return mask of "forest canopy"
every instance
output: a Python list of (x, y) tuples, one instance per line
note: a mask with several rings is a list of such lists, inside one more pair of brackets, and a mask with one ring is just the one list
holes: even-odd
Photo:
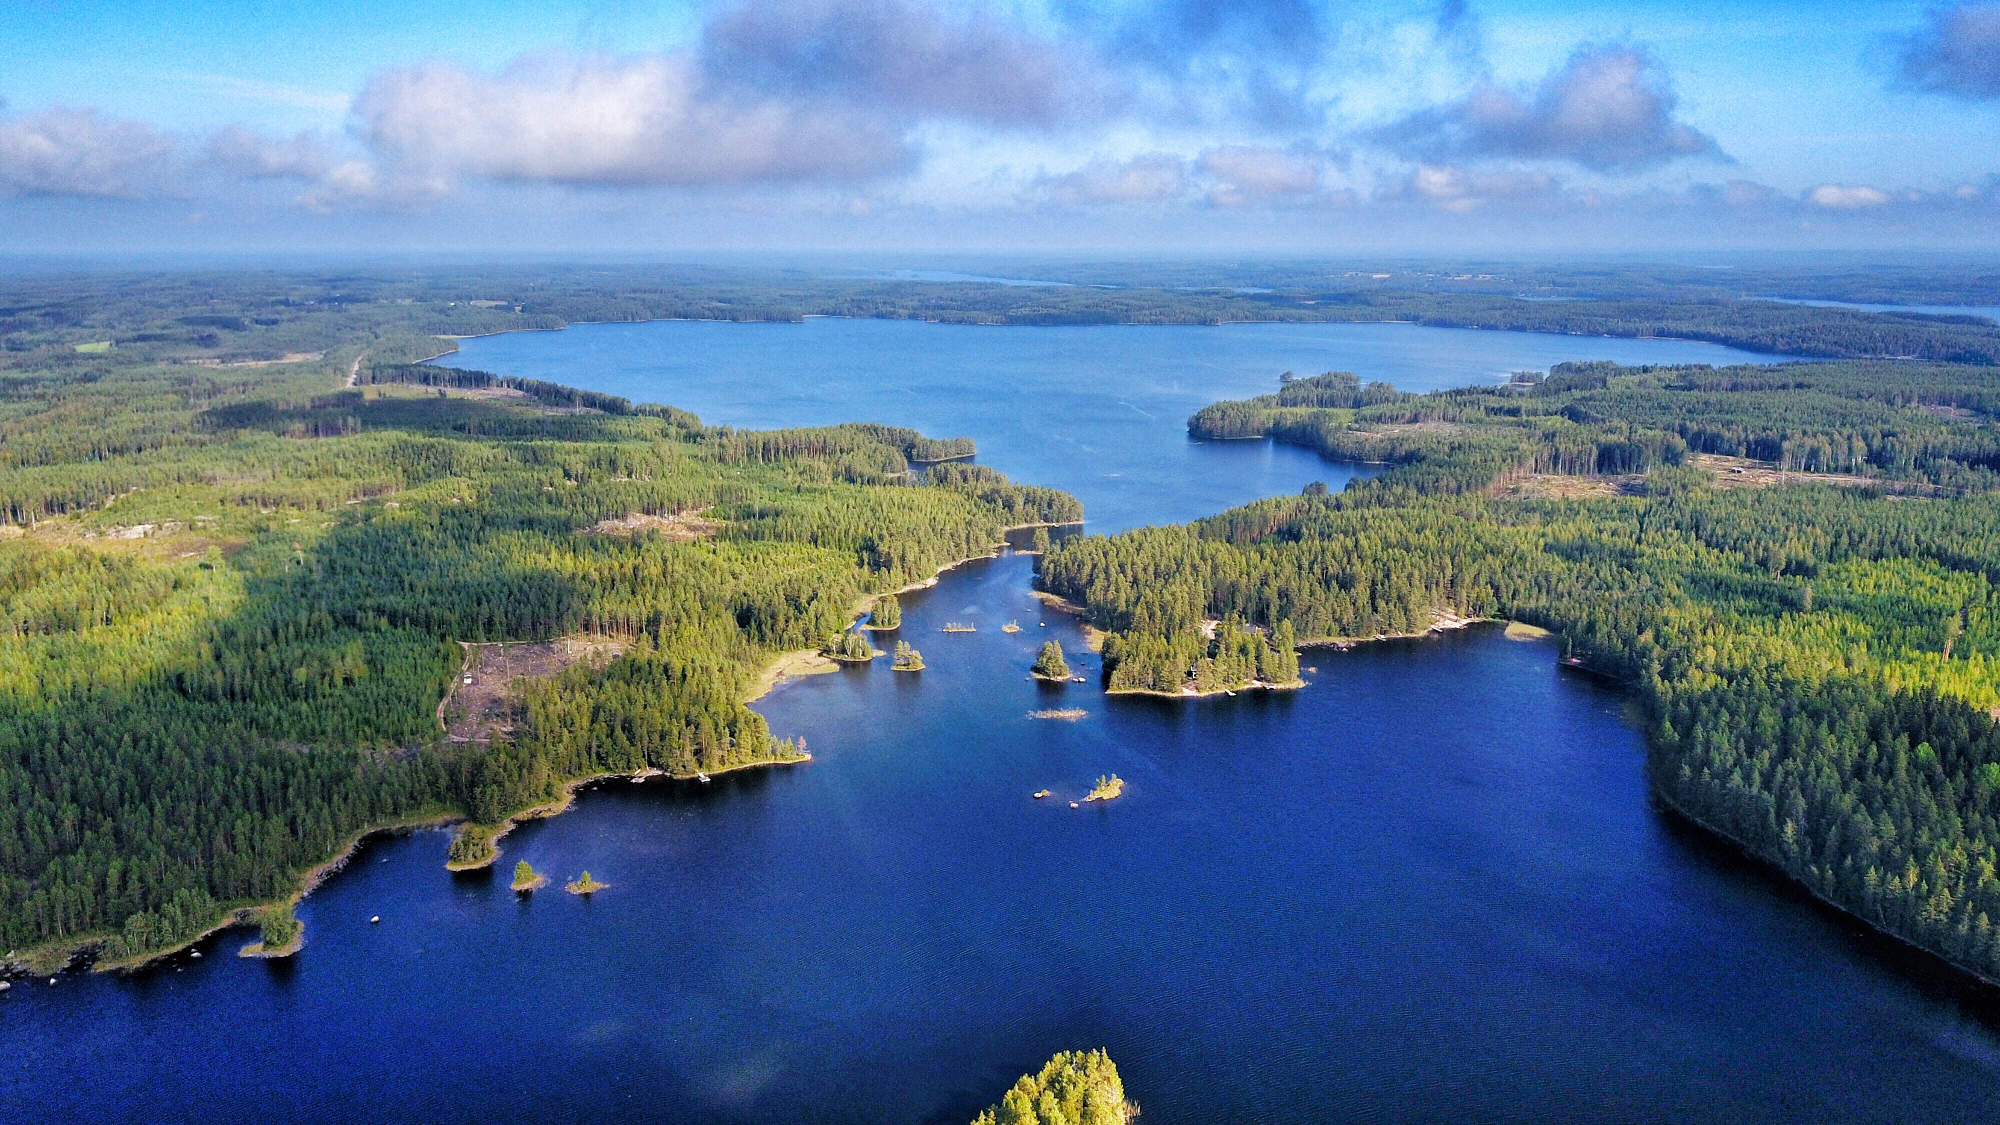
[[(305, 872), (369, 826), (454, 815), (491, 825), (582, 776), (651, 767), (685, 774), (798, 756), (745, 702), (758, 668), (778, 651), (814, 648), (847, 630), (867, 600), (994, 548), (1008, 525), (1080, 520), (1076, 500), (972, 465), (911, 466), (933, 454), (969, 454), (970, 446), (876, 424), (758, 433), (705, 426), (693, 414), (549, 384), (409, 365), (442, 346), (384, 332), (380, 319), (264, 293), (257, 300), (298, 314), (205, 313), (198, 333), (268, 335), (273, 347), (327, 349), (264, 367), (163, 361), (171, 340), (43, 364), (16, 353), (0, 384), (0, 949), (96, 942), (110, 958), (176, 945), (209, 928), (233, 908), (292, 895)], [(511, 736), (455, 743), (440, 724), (441, 704), (466, 656), (459, 642), (547, 640), (580, 633), (617, 639), (622, 655), (599, 666), (576, 664), (509, 697)], [(427, 317), (397, 305), (396, 332), (491, 325), (488, 307)]]

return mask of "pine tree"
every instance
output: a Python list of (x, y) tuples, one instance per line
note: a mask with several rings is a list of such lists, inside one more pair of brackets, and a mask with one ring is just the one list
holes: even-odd
[(1045, 679), (1056, 680), (1066, 680), (1072, 675), (1060, 645), (1057, 641), (1051, 640), (1045, 643), (1037, 660), (1032, 669), (1035, 675)]
[(870, 618), (870, 627), (883, 631), (899, 629), (901, 615), (899, 602), (894, 594), (884, 595), (876, 604)]

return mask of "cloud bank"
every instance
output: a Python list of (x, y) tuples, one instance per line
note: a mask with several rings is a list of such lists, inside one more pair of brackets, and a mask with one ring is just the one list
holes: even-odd
[[(1002, 6), (995, 0), (723, 0), (679, 49), (634, 56), (541, 51), (489, 69), (436, 60), (374, 71), (352, 98), (315, 94), (314, 105), (344, 105), (345, 127), (273, 136), (234, 126), (182, 134), (66, 104), (0, 118), (0, 197), (117, 200), (213, 214), (353, 213), (352, 226), (396, 230), (398, 211), (446, 216), (442, 201), (457, 195), (475, 212), (529, 218), (558, 198), (562, 212), (705, 224), (729, 215), (887, 230), (1018, 225), (1024, 230), (1180, 229), (1237, 222), (1243, 230), (1370, 228), (1371, 216), (1421, 229), (1583, 221), (1613, 223), (1666, 213), (1807, 229), (1980, 221), (1998, 201), (1988, 180), (1916, 191), (1827, 167), (1783, 189), (1745, 179), (1689, 184), (1705, 165), (1733, 163), (1684, 109), (1665, 62), (1642, 44), (1582, 44), (1540, 78), (1515, 87), (1492, 78), (1480, 18), (1461, 0), (1377, 21), (1320, 0), (1118, 0), (1104, 5)], [(2000, 0), (1977, 0), (1931, 11), (1922, 33), (1898, 44), (1903, 84), (1966, 99), (2000, 98)]]

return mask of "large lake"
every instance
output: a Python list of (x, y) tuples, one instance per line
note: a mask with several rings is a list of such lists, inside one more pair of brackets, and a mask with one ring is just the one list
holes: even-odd
[[(904, 631), (931, 663), (919, 677), (868, 666), (798, 681), (759, 703), (777, 731), (809, 738), (812, 764), (693, 783), (611, 781), (584, 792), (574, 810), (509, 836), (507, 854), (566, 877), (587, 869), (612, 887), (588, 901), (548, 892), (517, 901), (501, 872), (449, 877), (438, 830), (379, 839), (301, 906), (308, 946), (289, 963), (238, 961), (239, 931), (131, 980), (71, 974), (0, 998), (0, 1121), (963, 1123), (1021, 1073), (1062, 1048), (1108, 1046), (1150, 1123), (1389, 1121), (1992, 1121), (2000, 1118), (2000, 1046), (1990, 997), (1832, 915), (1653, 807), (1642, 776), (1643, 749), (1617, 690), (1556, 671), (1548, 643), (1507, 641), (1497, 629), (1307, 654), (1309, 690), (1178, 703), (1106, 699), (1090, 685), (1038, 686), (1025, 672), (1044, 637), (1081, 649), (1073, 623), (1034, 602), (1026, 555), (968, 564), (906, 602)], [(1277, 371), (1343, 368), (1421, 388), (1570, 358), (1731, 359), (1702, 346), (1402, 329), (981, 329), (823, 320), (805, 325), (615, 325), (470, 342), (457, 363), (676, 403), (739, 426), (876, 418), (978, 439), (985, 459), (1025, 479), (1077, 491), (1101, 528), (1178, 520), (1344, 470), (1261, 444), (1190, 446), (1179, 421), (1202, 402), (1267, 389)], [(1129, 788), (1113, 805), (1068, 808), (1097, 775), (1117, 771)], [(1027, 717), (1056, 705), (1089, 712), (1076, 723)], [(976, 622), (976, 634), (942, 634), (945, 620)]]
[(1028, 482), (1064, 488), (1082, 499), (1093, 532), (1191, 520), (1264, 496), (1296, 491), (1315, 478), (1339, 487), (1351, 473), (1309, 452), (1263, 442), (1203, 444), (1187, 440), (1185, 419), (1212, 401), (1271, 393), (1287, 369), (1301, 376), (1342, 369), (1413, 392), (1492, 382), (1568, 360), (1611, 359), (1627, 363), (1757, 363), (1773, 358), (1703, 343), (1444, 329), (1398, 324), (1023, 328), (948, 326), (915, 321), (814, 318), (797, 325), (697, 322), (585, 325), (555, 333), (524, 333), (469, 339), (445, 364), (555, 381), (692, 410), (709, 423), (767, 429), (863, 420), (913, 427), (935, 437), (973, 436), (982, 461)]

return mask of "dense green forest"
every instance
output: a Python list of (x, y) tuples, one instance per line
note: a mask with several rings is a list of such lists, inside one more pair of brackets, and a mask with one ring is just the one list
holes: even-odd
[(1836, 358), (1902, 357), (1989, 365), (2000, 361), (2000, 326), (1989, 320), (1813, 307), (1761, 299), (1772, 296), (2000, 303), (2000, 278), (1948, 263), (1928, 268), (1708, 271), (1680, 267), (1487, 265), (1462, 270), (1433, 263), (1204, 263), (1179, 265), (1018, 263), (1026, 275), (1074, 282), (1039, 286), (895, 280), (830, 271), (664, 266), (486, 266), (326, 270), (63, 274), (0, 279), (0, 370), (63, 371), (86, 377), (113, 356), (182, 364), (245, 363), (324, 353), (366, 341), (376, 361), (423, 359), (437, 350), (434, 338), (600, 322), (672, 319), (791, 322), (819, 315), (1021, 325), (1400, 321), (1432, 325), (1632, 337), (1663, 336), (1710, 341), (1762, 352)]
[(1116, 1066), (1104, 1051), (1059, 1052), (1037, 1073), (1022, 1076), (997, 1104), (982, 1112), (971, 1125), (1125, 1125), (1130, 1118), (1138, 1115), (1138, 1107), (1127, 1102)]
[(1192, 682), (1210, 645), (1203, 622), (1332, 639), (1424, 631), (1443, 615), (1518, 619), (1556, 631), (1570, 657), (1633, 685), (1650, 715), (1651, 776), (1665, 800), (1872, 923), (1983, 974), (2000, 975), (2000, 501), (1993, 376), (1974, 366), (1835, 363), (1728, 369), (1562, 365), (1546, 380), (1420, 396), (1396, 394), (1338, 374), (1285, 382), (1275, 396), (1205, 408), (1189, 425), (1206, 436), (1270, 433), (1341, 456), (1389, 462), (1391, 469), (1335, 495), (1321, 487), (1235, 509), (1191, 525), (1060, 541), (1040, 562), (1041, 581), (1114, 634), (1104, 652), (1114, 683), (1132, 661), (1156, 682)]
[[(460, 813), (489, 825), (587, 775), (652, 767), (685, 774), (795, 755), (744, 702), (768, 657), (843, 634), (866, 599), (993, 548), (1007, 525), (1080, 519), (1067, 494), (1013, 485), (983, 466), (909, 467), (911, 456), (960, 448), (879, 424), (749, 434), (705, 425), (688, 413), (563, 388), (404, 365), (437, 345), (334, 315), (323, 355), (255, 368), (166, 361), (126, 347), (38, 365), (20, 354), (0, 380), (0, 923), (0, 950), (96, 942), (113, 959), (176, 944), (213, 925), (229, 908), (293, 894), (303, 873), (368, 826)], [(463, 658), (458, 641), (551, 639), (582, 632), (623, 638), (623, 655), (599, 667), (577, 663), (516, 693), (513, 737), (459, 744), (445, 739), (438, 710)], [(393, 330), (443, 328), (418, 317)]]

